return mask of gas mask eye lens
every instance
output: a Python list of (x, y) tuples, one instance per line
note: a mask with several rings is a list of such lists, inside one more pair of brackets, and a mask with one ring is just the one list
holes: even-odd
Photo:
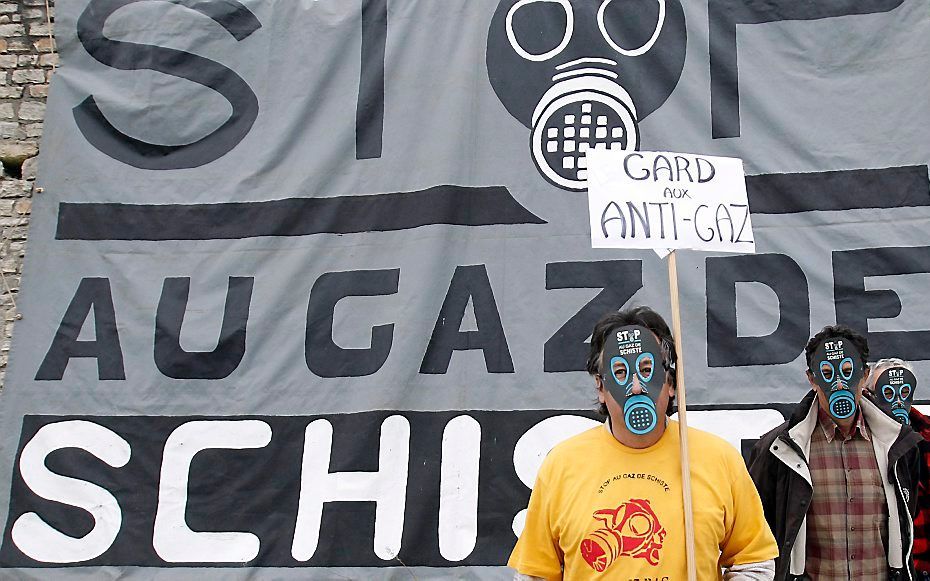
[(613, 376), (618, 385), (623, 386), (629, 382), (630, 376), (628, 366), (625, 360), (620, 357), (614, 357), (611, 361), (611, 368)]
[(636, 362), (637, 372), (642, 382), (646, 382), (650, 381), (652, 377), (654, 364), (654, 358), (651, 353), (643, 353), (639, 355)]
[(822, 377), (824, 381), (828, 382), (832, 382), (834, 378), (834, 370), (833, 365), (826, 361), (822, 361), (820, 365), (820, 372)]
[(850, 380), (853, 374), (853, 369), (854, 367), (852, 359), (847, 357), (842, 360), (840, 364), (840, 373), (841, 377), (845, 380)]
[(509, 42), (518, 55), (527, 60), (538, 62), (548, 60), (563, 51), (572, 37), (574, 24), (572, 7), (568, 0), (519, 0), (509, 10), (506, 19), (506, 31)]
[[(620, 54), (633, 57), (641, 55), (650, 50), (655, 43), (662, 29), (666, 13), (666, 0), (605, 0), (598, 9), (597, 20), (600, 32), (611, 47)], [(635, 48), (625, 48), (624, 44)]]
[(900, 390), (900, 394), (902, 399), (907, 399), (911, 393), (911, 388), (910, 384), (903, 384)]
[(882, 389), (882, 393), (884, 398), (887, 402), (892, 402), (895, 396), (895, 392), (893, 388), (889, 385), (885, 385)]

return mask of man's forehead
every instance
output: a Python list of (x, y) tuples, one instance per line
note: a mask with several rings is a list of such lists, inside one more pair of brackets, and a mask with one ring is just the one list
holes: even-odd
[(607, 335), (611, 337), (618, 337), (618, 333), (625, 331), (640, 331), (639, 335), (630, 333), (622, 335), (623, 339), (621, 340), (642, 340), (648, 337), (653, 339), (654, 341), (659, 342), (658, 336), (652, 331), (646, 327), (636, 324), (631, 325), (617, 325), (611, 328)]
[(880, 374), (879, 378), (886, 381), (894, 379), (907, 380), (915, 380), (916, 378), (910, 370), (902, 366), (893, 366), (884, 369)]
[(851, 340), (846, 337), (840, 336), (831, 336), (833, 337), (828, 337), (819, 342), (816, 351), (820, 352), (841, 351), (848, 353), (858, 353), (858, 350)]
[(625, 358), (631, 361), (640, 353), (649, 351), (657, 353), (662, 350), (662, 345), (656, 334), (646, 327), (639, 325), (616, 325), (610, 328), (601, 352), (602, 359), (605, 363), (615, 357)]

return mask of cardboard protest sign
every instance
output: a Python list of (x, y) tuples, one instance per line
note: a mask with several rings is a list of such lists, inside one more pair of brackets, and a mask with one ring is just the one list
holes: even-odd
[(684, 248), (707, 251), (755, 253), (755, 246), (741, 159), (668, 152), (633, 152), (602, 148), (587, 151), (588, 192), (592, 247), (597, 248), (652, 248), (664, 254), (670, 249)]

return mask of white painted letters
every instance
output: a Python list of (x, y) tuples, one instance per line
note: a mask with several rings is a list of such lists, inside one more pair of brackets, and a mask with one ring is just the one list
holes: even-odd
[(386, 560), (394, 559), (400, 550), (403, 530), (408, 471), (410, 428), (406, 418), (396, 415), (385, 418), (381, 428), (378, 472), (329, 472), (333, 435), (333, 428), (329, 421), (324, 419), (315, 420), (306, 428), (297, 518), (292, 547), (292, 556), (299, 561), (307, 561), (315, 554), (318, 544), (324, 503), (344, 501), (374, 501), (376, 505), (374, 540), (374, 552), (380, 558)]
[(124, 439), (109, 429), (88, 421), (73, 420), (49, 424), (42, 427), (24, 447), (20, 460), (20, 471), (24, 482), (37, 495), (46, 499), (81, 508), (90, 513), (94, 520), (94, 528), (82, 538), (75, 538), (64, 534), (50, 526), (36, 513), (24, 513), (13, 524), (11, 535), (14, 543), (24, 554), (35, 560), (50, 563), (72, 563), (90, 560), (103, 554), (112, 544), (120, 529), (122, 521), (121, 509), (115, 497), (108, 491), (92, 483), (53, 473), (45, 466), (46, 457), (53, 451), (68, 448), (83, 449), (114, 468), (124, 467), (131, 457), (130, 446)]
[(195, 562), (247, 562), (258, 556), (260, 541), (255, 534), (244, 532), (195, 532), (186, 525), (185, 516), (190, 465), (195, 455), (201, 451), (211, 449), (239, 449), (262, 448), (270, 442), (272, 433), (269, 424), (259, 420), (213, 420), (209, 421), (192, 421), (181, 425), (170, 434), (165, 444), (153, 538), (154, 549), (163, 560), (174, 563)]
[(477, 539), (479, 465), (480, 457), (481, 426), (475, 419), (467, 415), (461, 415), (450, 420), (445, 427), (443, 434), (442, 447), (438, 529), (440, 554), (447, 560), (455, 562), (465, 559), (474, 549)]

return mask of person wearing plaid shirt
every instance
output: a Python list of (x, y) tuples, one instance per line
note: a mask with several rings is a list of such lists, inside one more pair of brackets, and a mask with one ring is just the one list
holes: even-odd
[(775, 580), (915, 580), (912, 551), (920, 455), (919, 446), (923, 439), (909, 428), (896, 422), (861, 393), (869, 375), (867, 340), (847, 326), (827, 326), (808, 341), (806, 348), (807, 378), (812, 388), (788, 421), (763, 436), (750, 452), (749, 471), (759, 491), (767, 520), (779, 545)]
[(921, 467), (922, 471), (917, 491), (917, 513), (914, 519), (914, 532), (913, 555), (916, 577), (919, 581), (930, 581), (930, 419), (912, 406), (918, 382), (909, 363), (899, 358), (886, 358), (876, 362), (870, 375), (868, 385), (864, 390), (864, 395), (869, 397), (891, 417), (909, 425), (912, 429), (923, 437), (925, 441), (921, 443)]

